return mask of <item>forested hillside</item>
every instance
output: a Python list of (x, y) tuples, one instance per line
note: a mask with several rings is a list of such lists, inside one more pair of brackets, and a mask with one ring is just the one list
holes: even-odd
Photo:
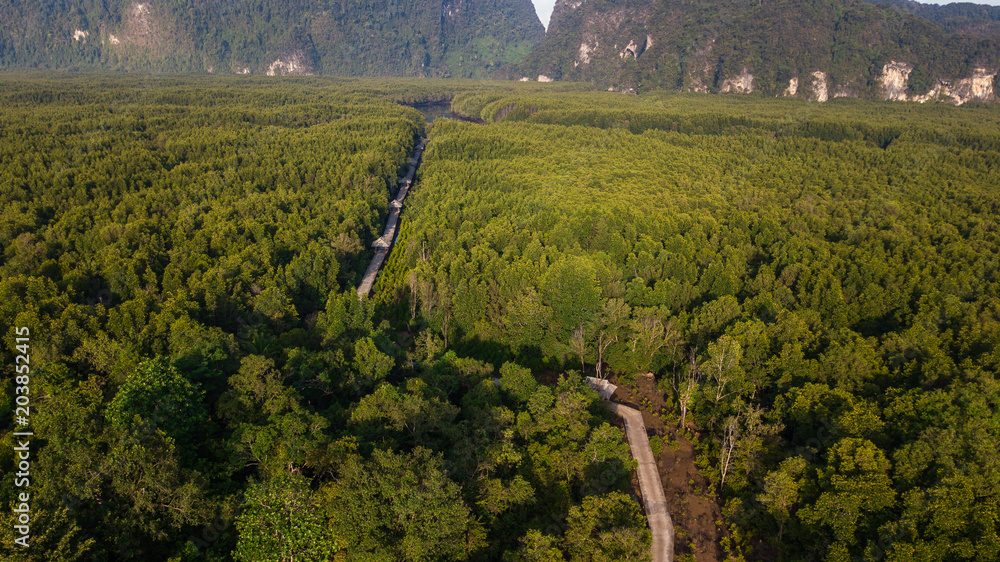
[(922, 3), (911, 0), (870, 0), (874, 3), (885, 3), (938, 23), (947, 31), (983, 37), (995, 37), (1000, 36), (1000, 6), (989, 5), (966, 2), (959, 2), (947, 4), (930, 4)]
[(406, 314), (427, 323), (440, 341), (470, 356), (515, 361), (538, 370), (574, 368), (627, 383), (639, 372), (653, 371), (668, 399), (662, 416), (693, 439), (730, 531), (724, 541), (732, 556), (766, 560), (995, 560), (1000, 554), (1000, 465), (994, 452), (1000, 436), (1000, 292), (997, 214), (1000, 209), (1000, 116), (992, 109), (907, 106), (843, 100), (824, 105), (688, 95), (628, 96), (610, 94), (523, 95), (483, 92), (457, 96), (452, 107), (490, 122), (487, 126), (451, 121), (434, 124), (410, 215), (406, 262), (412, 272), (395, 289)]
[(523, 63), (506, 70), (505, 76), (593, 82), (600, 88), (624, 91), (673, 90), (724, 93), (759, 93), (769, 97), (784, 96), (826, 101), (835, 97), (857, 97), (875, 99), (941, 100), (951, 102), (995, 100), (996, 77), (1000, 64), (1000, 36), (990, 31), (994, 12), (969, 9), (964, 12), (939, 10), (943, 15), (936, 22), (921, 16), (931, 16), (932, 8), (913, 10), (916, 15), (894, 5), (869, 3), (862, 0), (778, 0), (755, 2), (736, 0), (687, 0), (655, 1), (561, 0), (556, 6), (545, 40)]
[(530, 0), (142, 0), (0, 0), (0, 69), (90, 70), (101, 69), (163, 73), (441, 77), (584, 81), (603, 89), (638, 92), (656, 89), (721, 93), (755, 93), (826, 101), (838, 97), (962, 103), (997, 101), (1000, 61), (1000, 17), (996, 8), (971, 4), (941, 7), (900, 0), (781, 0), (750, 2), (742, 0), (559, 0), (548, 32), (543, 29)]
[(408, 0), (404, 1), (302, 0), (175, 0), (87, 0), (26, 2), (6, 0), (0, 2), (0, 68), (77, 69), (108, 69), (136, 71), (259, 74), (330, 74), (346, 76), (488, 77), (502, 65), (520, 61), (545, 34), (529, 0)]

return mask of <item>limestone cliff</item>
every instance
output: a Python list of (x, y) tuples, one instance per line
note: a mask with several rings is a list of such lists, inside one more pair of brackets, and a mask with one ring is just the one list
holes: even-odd
[(754, 77), (745, 67), (740, 74), (734, 77), (725, 79), (721, 82), (720, 93), (727, 93), (732, 92), (735, 93), (749, 93), (753, 92), (753, 83)]
[(939, 101), (957, 104), (996, 100), (996, 76), (1000, 63), (1000, 42), (994, 37), (949, 32), (936, 23), (890, 5), (875, 5), (859, 0), (835, 0), (819, 3), (809, 0), (775, 0), (760, 2), (737, 0), (558, 0), (549, 30), (542, 44), (522, 63), (502, 75), (511, 78), (544, 75), (553, 79), (591, 82), (602, 89), (639, 92), (650, 89), (792, 97), (823, 102), (843, 96), (904, 101)]
[(0, 0), (0, 68), (145, 70), (163, 72), (196, 72), (280, 75), (305, 74), (488, 77), (499, 68), (522, 60), (545, 35), (530, 0), (31, 0)]
[(995, 100), (994, 81), (998, 72), (985, 68), (975, 68), (969, 76), (956, 80), (938, 79), (925, 94), (908, 94), (908, 78), (914, 67), (905, 62), (890, 61), (883, 68), (879, 79), (884, 99), (895, 101), (914, 101), (922, 103), (930, 101), (940, 101), (960, 105), (972, 101), (990, 102)]
[(882, 93), (885, 99), (890, 100), (907, 101), (907, 86), (909, 76), (913, 69), (912, 66), (904, 62), (891, 61), (883, 66), (882, 73), (879, 79), (882, 86)]

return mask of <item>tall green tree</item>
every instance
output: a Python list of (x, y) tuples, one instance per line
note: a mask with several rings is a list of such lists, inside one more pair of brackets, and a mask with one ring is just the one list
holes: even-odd
[(308, 479), (300, 475), (286, 474), (263, 481), (251, 483), (245, 495), (243, 511), (236, 517), (236, 526), (239, 536), (233, 556), (236, 561), (274, 560), (284, 562), (302, 561), (321, 562), (333, 559), (334, 555), (341, 549), (341, 545), (326, 522), (317, 493), (310, 489)]

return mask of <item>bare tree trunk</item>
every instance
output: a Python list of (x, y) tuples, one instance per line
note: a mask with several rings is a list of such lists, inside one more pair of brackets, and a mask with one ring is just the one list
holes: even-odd
[(669, 332), (674, 336), (670, 338), (670, 349), (672, 365), (672, 372), (676, 378), (676, 375), (678, 364), (678, 350), (684, 343), (681, 339), (680, 334), (674, 325), (672, 320), (664, 329)]
[(416, 271), (411, 271), (411, 272), (408, 278), (410, 291), (410, 297), (411, 319), (412, 320), (416, 319), (416, 314), (418, 302), (418, 279)]
[(448, 347), (448, 341), (449, 333), (448, 326), (450, 318), (450, 312), (446, 312), (444, 316), (443, 323), (443, 329), (442, 329), (444, 345), (445, 349), (449, 348)]
[(585, 373), (585, 365), (586, 343), (583, 330), (583, 326), (582, 325), (574, 330), (570, 340), (570, 350), (573, 352), (578, 354), (581, 362), (581, 373)]
[(678, 386), (678, 399), (681, 412), (681, 421), (680, 425), (682, 430), (686, 427), (686, 416), (690, 403), (693, 398), (697, 386), (697, 382), (699, 375), (699, 369), (695, 349), (689, 350), (689, 368), (683, 379)]
[(721, 475), (720, 490), (723, 486), (729, 469), (733, 451), (735, 447), (738, 435), (738, 416), (732, 416), (727, 421), (722, 446), (720, 453), (720, 469)]
[(605, 332), (600, 332), (598, 339), (598, 351), (596, 367), (597, 379), (602, 378), (602, 369), (603, 355), (606, 349), (613, 343), (617, 342), (619, 338), (616, 334), (612, 339)]
[(726, 392), (726, 386), (734, 377), (733, 369), (737, 366), (742, 355), (741, 347), (737, 343), (727, 336), (723, 336), (718, 342), (721, 348), (717, 354), (713, 354), (712, 360), (710, 361), (711, 369), (711, 373), (717, 384), (715, 399), (716, 405), (723, 398), (733, 393), (731, 392)]
[(729, 395), (728, 393), (724, 393), (725, 387), (728, 381), (728, 377), (722, 376), (715, 376), (717, 383), (715, 401), (717, 405), (720, 400), (724, 397)]

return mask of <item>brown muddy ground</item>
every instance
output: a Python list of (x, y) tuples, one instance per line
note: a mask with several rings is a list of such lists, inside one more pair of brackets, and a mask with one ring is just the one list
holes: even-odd
[(723, 523), (719, 498), (709, 494), (709, 480), (700, 474), (695, 463), (695, 453), (692, 443), (679, 432), (676, 424), (667, 427), (658, 414), (666, 412), (664, 398), (661, 392), (647, 388), (642, 394), (635, 386), (619, 387), (612, 400), (631, 405), (641, 410), (649, 436), (658, 435), (665, 441), (661, 454), (657, 456), (657, 463), (675, 530), (675, 561), (713, 562), (725, 560), (725, 554), (719, 542), (726, 534)]

